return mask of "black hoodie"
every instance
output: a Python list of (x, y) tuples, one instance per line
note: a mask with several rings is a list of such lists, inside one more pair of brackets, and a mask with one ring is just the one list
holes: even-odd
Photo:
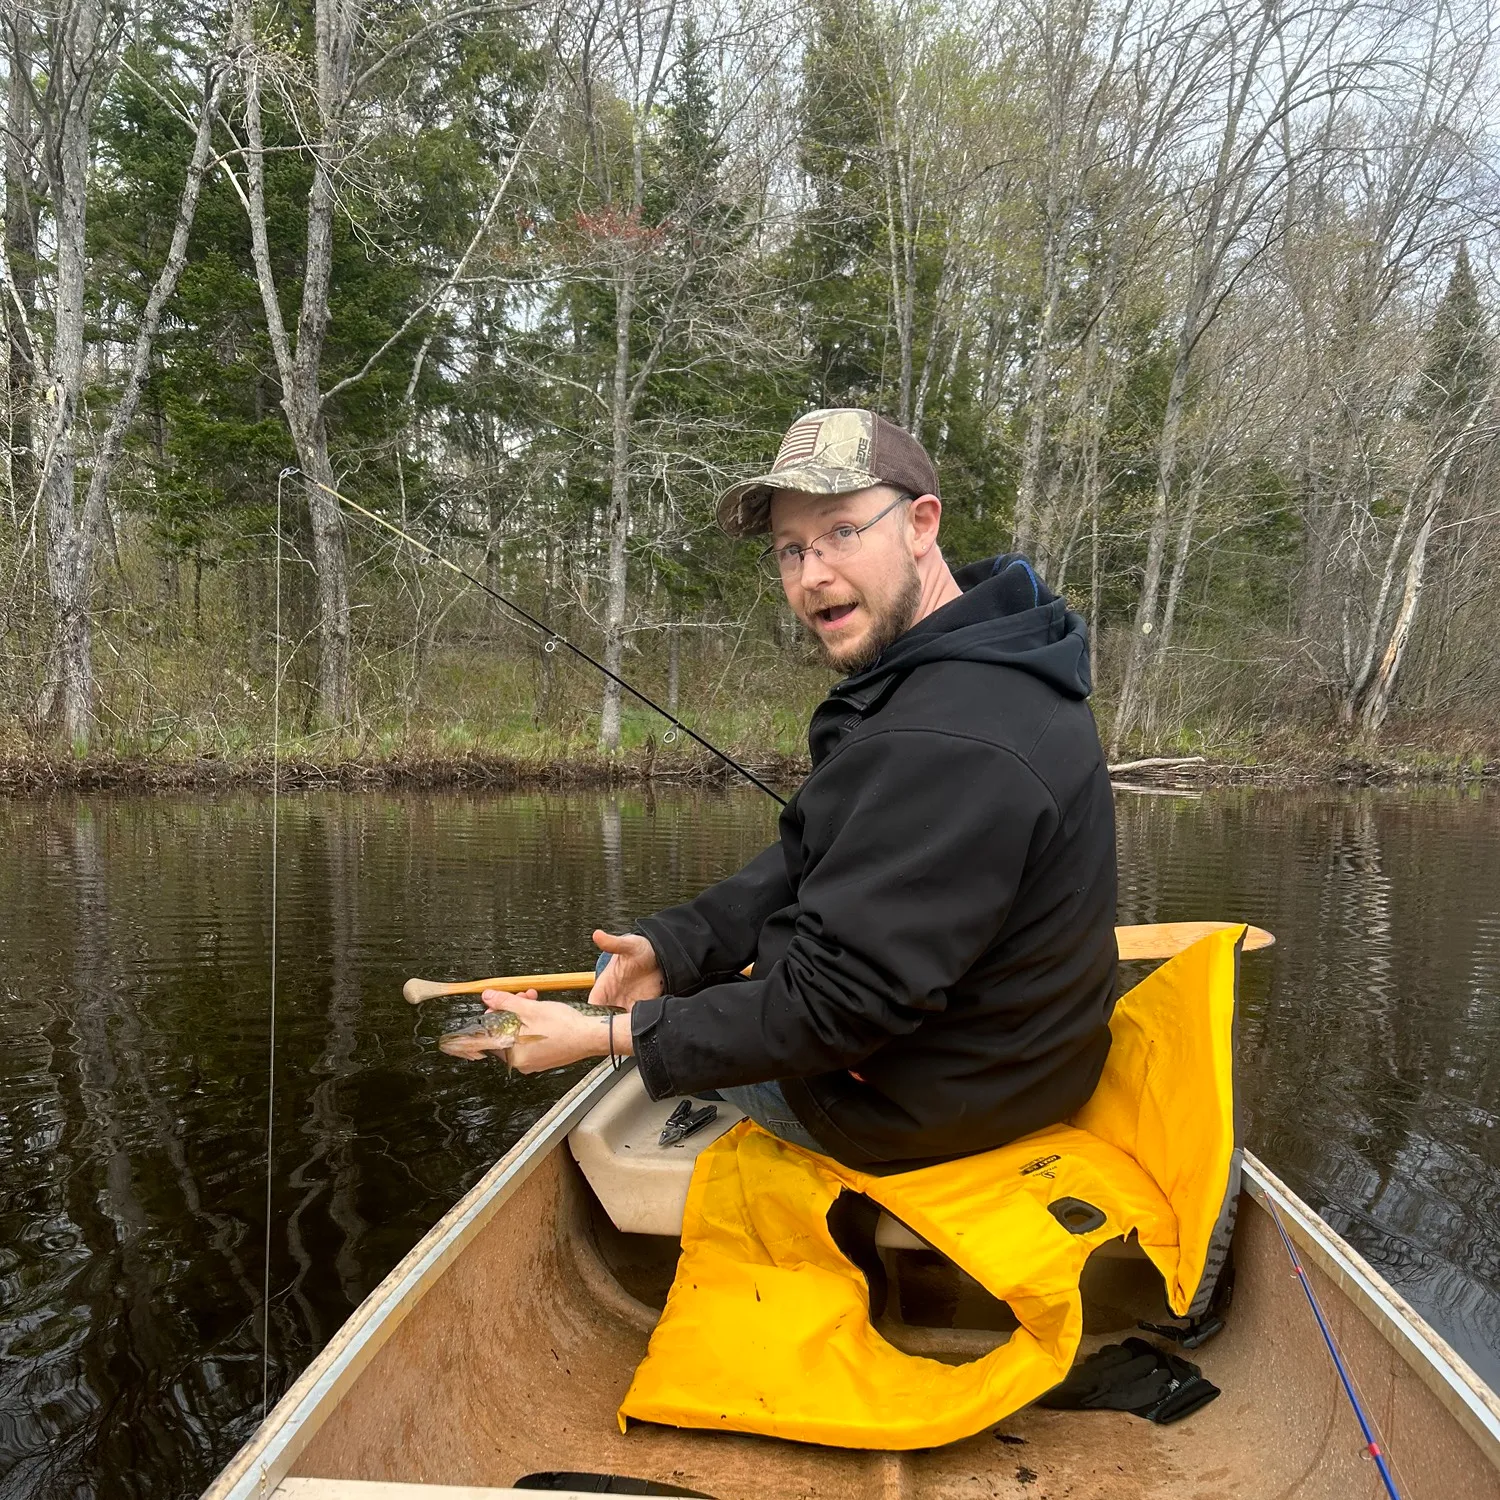
[[(809, 732), (813, 769), (781, 815), (779, 843), (692, 901), (641, 921), (664, 972), (667, 998), (637, 1003), (631, 1016), (635, 1055), (652, 1097), (777, 1079), (802, 1123), (834, 1157), (852, 1166), (929, 1161), (989, 1149), (1071, 1116), (1092, 1094), (1107, 1053), (1117, 957), (1114, 934), (1116, 878), (1112, 792), (1091, 711), (1086, 628), (1018, 557), (1000, 557), (959, 571), (963, 593), (893, 642), (873, 667), (838, 684), (814, 714)], [(753, 959), (754, 978), (736, 977)]]

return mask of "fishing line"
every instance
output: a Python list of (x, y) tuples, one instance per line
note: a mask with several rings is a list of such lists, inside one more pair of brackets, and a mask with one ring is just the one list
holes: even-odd
[(295, 468), (282, 471), (282, 479), (295, 472), (365, 519), (383, 528), (494, 599), (547, 638), (543, 649), (550, 653), (560, 645), (626, 691), (784, 807), (787, 801), (745, 766), (713, 744), (668, 710), (576, 644), (446, 556), (416, 538), (399, 526), (353, 501), (332, 487)]
[(271, 808), (272, 816), (271, 845), (268, 1085), (266, 1125), (266, 1159), (263, 1299), (262, 1308), (262, 1394), (261, 1417), (264, 1422), (269, 1406), (270, 1312), (276, 1053), (279, 864), (279, 714), (282, 679), (282, 526), (284, 481), (294, 470), (285, 468), (278, 477), (277, 492), (274, 591), (275, 605)]
[(1402, 1500), (1370, 1419), (1356, 1392), (1351, 1375), (1346, 1366), (1273, 1198), (1268, 1193), (1266, 1202), (1319, 1327), (1344, 1389), (1362, 1430), (1367, 1450), (1374, 1461), (1391, 1500)]

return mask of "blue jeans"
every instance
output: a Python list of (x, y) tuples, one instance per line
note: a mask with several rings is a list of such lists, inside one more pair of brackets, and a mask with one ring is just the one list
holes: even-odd
[(724, 1101), (733, 1105), (769, 1132), (781, 1139), (821, 1154), (827, 1154), (826, 1150), (801, 1123), (787, 1101), (779, 1084), (775, 1081), (721, 1088), (713, 1092)]

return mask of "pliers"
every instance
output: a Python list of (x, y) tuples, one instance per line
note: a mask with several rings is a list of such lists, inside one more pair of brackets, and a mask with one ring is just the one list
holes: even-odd
[(676, 1145), (717, 1118), (717, 1105), (710, 1102), (695, 1110), (692, 1099), (682, 1099), (671, 1112), (659, 1137), (659, 1145), (664, 1146)]

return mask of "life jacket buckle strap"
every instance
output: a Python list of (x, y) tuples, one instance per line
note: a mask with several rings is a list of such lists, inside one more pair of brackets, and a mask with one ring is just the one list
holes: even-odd
[(1164, 1323), (1160, 1324), (1141, 1321), (1137, 1325), (1141, 1330), (1166, 1339), (1186, 1350), (1195, 1349), (1223, 1330), (1223, 1319), (1212, 1312), (1180, 1323)]

